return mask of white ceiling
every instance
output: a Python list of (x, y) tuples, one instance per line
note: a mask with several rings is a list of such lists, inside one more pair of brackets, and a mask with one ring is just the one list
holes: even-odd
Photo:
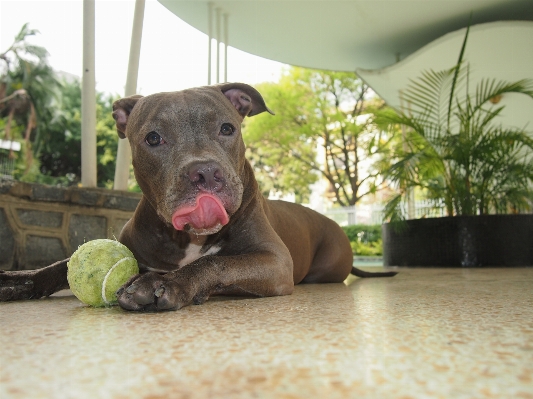
[[(469, 86), (472, 91), (482, 78), (510, 82), (528, 78), (533, 80), (533, 22), (521, 21), (507, 21), (482, 24), (471, 27), (464, 58), (469, 66)], [(426, 70), (438, 71), (448, 69), (456, 65), (464, 37), (466, 28), (450, 33), (425, 46), (405, 59), (389, 67), (377, 70), (368, 70), (358, 69), (357, 74), (395, 109), (401, 109), (400, 91), (408, 86), (409, 81), (419, 76), (421, 71)], [(505, 105), (501, 119), (506, 125), (522, 128), (527, 127), (528, 131), (533, 131), (533, 99), (523, 95), (513, 93), (504, 96), (498, 105)]]
[[(359, 0), (331, 1), (285, 0), (270, 1), (262, 0), (220, 1), (157, 0), (181, 19), (207, 34), (208, 20), (208, 3), (229, 15), (229, 45), (255, 55), (296, 66), (344, 71), (355, 71), (390, 105), (399, 109), (399, 92), (424, 69), (442, 70), (453, 66), (457, 61), (465, 29), (472, 13), (472, 27), (465, 59), (471, 64), (472, 83), (482, 78), (495, 78), (509, 81), (533, 77), (533, 0)], [(501, 101), (506, 106), (504, 118), (505, 124), (533, 129), (533, 100), (517, 95), (509, 95)]]
[[(407, 56), (423, 46), (447, 33), (467, 26), (472, 11), (474, 24), (503, 20), (533, 20), (533, 0), (374, 0), (316, 1), (298, 0), (286, 1), (244, 0), (240, 1), (211, 1), (214, 8), (220, 8), (222, 13), (229, 13), (229, 45), (255, 55), (293, 65), (315, 68), (348, 71), (353, 71), (357, 68), (373, 69), (386, 67)], [(208, 1), (160, 0), (158, 1), (181, 19), (207, 34), (208, 18)]]

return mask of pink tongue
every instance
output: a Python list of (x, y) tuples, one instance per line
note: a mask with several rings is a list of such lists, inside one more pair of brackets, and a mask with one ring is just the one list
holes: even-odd
[(183, 230), (186, 225), (188, 224), (195, 229), (199, 230), (213, 228), (219, 224), (224, 225), (228, 223), (229, 218), (222, 204), (218, 198), (209, 194), (203, 194), (197, 197), (195, 206), (189, 206), (178, 209), (172, 216), (172, 221), (173, 225), (176, 230)]

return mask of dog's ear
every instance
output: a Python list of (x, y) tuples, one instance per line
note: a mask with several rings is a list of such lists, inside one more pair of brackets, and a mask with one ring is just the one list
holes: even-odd
[(275, 114), (267, 107), (263, 98), (257, 90), (251, 86), (241, 83), (226, 83), (218, 85), (218, 86), (222, 92), (232, 103), (243, 118), (246, 116), (253, 116), (266, 111), (273, 115)]
[(139, 99), (144, 96), (138, 95), (134, 95), (128, 97), (122, 98), (118, 100), (113, 103), (113, 111), (112, 115), (116, 122), (117, 133), (122, 140), (126, 137), (125, 132), (128, 118), (132, 110)]

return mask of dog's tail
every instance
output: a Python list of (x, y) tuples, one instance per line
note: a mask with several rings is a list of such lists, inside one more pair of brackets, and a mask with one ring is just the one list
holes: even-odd
[(392, 277), (399, 273), (397, 272), (369, 272), (361, 270), (355, 267), (352, 267), (352, 269), (351, 274), (355, 275), (355, 276), (364, 278), (371, 277)]

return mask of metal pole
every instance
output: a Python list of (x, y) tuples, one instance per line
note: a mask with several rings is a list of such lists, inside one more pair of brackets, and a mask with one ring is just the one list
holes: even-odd
[[(415, 201), (413, 188), (408, 188), (406, 193), (407, 211), (407, 219), (415, 219), (416, 215)], [(402, 134), (403, 150), (406, 151), (408, 150), (407, 145), (407, 129), (403, 124), (401, 128), (402, 130)], [(400, 108), (403, 113), (405, 112), (404, 100), (403, 95), (403, 90), (400, 90)]]
[(208, 4), (208, 85), (211, 85), (212, 63), (212, 11), (213, 5), (210, 1)]
[(220, 83), (220, 40), (221, 36), (220, 31), (220, 27), (221, 23), (220, 18), (220, 8), (216, 8), (216, 83)]
[(228, 59), (227, 55), (228, 51), (228, 15), (226, 12), (224, 15), (224, 82), (228, 82), (228, 76), (227, 78), (228, 72)]
[(82, 108), (81, 112), (82, 124), (82, 129), (81, 146), (82, 150), (81, 159), (81, 182), (83, 187), (97, 187), (96, 148), (96, 100), (95, 77), (95, 0), (83, 0), (83, 62), (82, 85)]
[[(142, 37), (143, 21), (145, 6), (145, 0), (136, 0), (131, 38), (129, 59), (127, 76), (125, 90), (125, 96), (130, 96), (136, 94)], [(131, 149), (127, 139), (119, 140), (114, 181), (114, 190), (128, 190), (129, 171), (131, 154)]]

